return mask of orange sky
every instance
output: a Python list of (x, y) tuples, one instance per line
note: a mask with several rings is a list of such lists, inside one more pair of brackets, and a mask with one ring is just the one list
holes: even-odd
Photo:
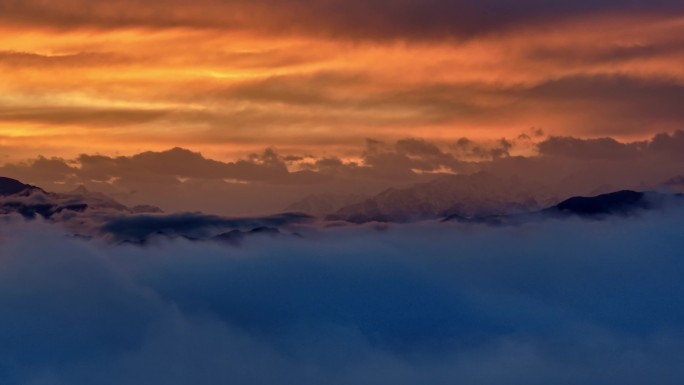
[[(494, 27), (454, 30), (439, 17), (426, 30), (405, 24), (404, 14), (377, 13), (378, 27), (363, 25), (347, 34), (354, 22), (370, 23), (353, 12), (337, 17), (325, 7), (299, 8), (285, 12), (263, 0), (255, 2), (201, 0), (196, 6), (165, 0), (165, 10), (133, 0), (115, 6), (102, 2), (61, 1), (61, 8), (37, 1), (17, 2), (0, 0), (0, 58), (0, 155), (6, 160), (46, 155), (70, 157), (80, 153), (125, 154), (183, 146), (219, 159), (233, 158), (271, 146), (283, 153), (347, 154), (356, 151), (366, 137), (389, 140), (407, 137), (419, 137), (446, 143), (465, 137), (477, 139), (513, 138), (535, 126), (552, 135), (605, 136), (627, 139), (648, 137), (654, 133), (683, 128), (684, 110), (684, 18), (680, 12), (623, 12), (608, 5), (600, 10), (566, 10), (567, 16), (553, 18), (544, 14), (529, 20), (523, 17), (490, 21)], [(437, 7), (444, 2), (432, 0), (425, 7)]]

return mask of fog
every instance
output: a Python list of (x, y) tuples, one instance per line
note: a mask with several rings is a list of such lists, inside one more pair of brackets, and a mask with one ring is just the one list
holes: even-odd
[(681, 384), (684, 379), (684, 280), (684, 212), (677, 210), (603, 221), (554, 220), (509, 227), (434, 223), (313, 229), (301, 237), (254, 237), (237, 248), (209, 242), (168, 241), (145, 247), (75, 239), (56, 226), (13, 219), (0, 223), (0, 384), (283, 384)]

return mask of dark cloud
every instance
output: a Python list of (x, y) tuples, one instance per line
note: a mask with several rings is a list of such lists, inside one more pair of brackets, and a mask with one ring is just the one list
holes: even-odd
[(564, 19), (601, 14), (642, 14), (669, 15), (684, 11), (680, 2), (673, 0), (650, 1), (640, 0), (628, 2), (614, 0), (565, 2), (558, 0), (550, 1), (526, 0), (513, 3), (500, 0), (472, 2), (440, 0), (419, 1), (415, 0), (345, 1), (340, 0), (292, 1), (285, 6), (272, 0), (245, 1), (241, 0), (222, 1), (204, 0), (190, 3), (173, 0), (158, 1), (153, 3), (130, 0), (109, 4), (99, 2), (63, 1), (52, 3), (33, 1), (18, 2), (6, 0), (0, 3), (0, 13), (5, 21), (15, 24), (24, 23), (66, 28), (83, 27), (115, 28), (132, 26), (149, 27), (181, 27), (218, 28), (226, 30), (255, 30), (259, 32), (284, 34), (291, 33), (315, 34), (348, 38), (381, 38), (424, 39), (449, 36), (465, 37), (533, 24), (556, 22)]
[(207, 159), (199, 153), (180, 148), (174, 148), (168, 151), (156, 152), (145, 152), (129, 157), (112, 157), (96, 155), (82, 155), (76, 160), (81, 167), (79, 171), (82, 176), (102, 180), (113, 178), (133, 179), (141, 182), (148, 178), (149, 183), (157, 180), (166, 181), (178, 178), (218, 179), (235, 179), (249, 181), (273, 181), (286, 178), (289, 173), (285, 161), (271, 149), (266, 149), (262, 154), (252, 154), (246, 159), (238, 160), (234, 162), (223, 162)]
[(362, 155), (363, 165), (372, 173), (382, 177), (389, 178), (406, 177), (415, 173), (446, 172), (454, 172), (462, 168), (463, 163), (451, 154), (442, 150), (434, 144), (420, 139), (411, 138), (397, 141), (393, 146), (376, 140), (367, 139), (365, 150)]
[[(233, 162), (223, 162), (205, 158), (199, 153), (180, 148), (176, 148), (161, 152), (146, 152), (128, 157), (112, 157), (97, 155), (82, 155), (75, 161), (79, 166), (78, 170), (68, 167), (67, 169), (76, 172), (80, 178), (87, 178), (104, 181), (115, 177), (122, 182), (131, 181), (142, 182), (146, 180), (151, 183), (173, 181), (180, 184), (179, 178), (223, 180), (228, 179), (251, 182), (290, 183), (307, 183), (325, 180), (325, 175), (358, 176), (370, 175), (391, 178), (399, 176), (416, 176), (415, 172), (430, 172), (442, 169), (456, 170), (461, 163), (450, 154), (441, 150), (434, 144), (420, 139), (404, 139), (390, 145), (369, 139), (362, 155), (363, 164), (346, 163), (335, 157), (320, 158), (305, 164), (305, 171), (290, 171), (287, 164), (295, 160), (304, 160), (304, 158), (282, 156), (271, 148)], [(19, 166), (11, 165), (7, 169), (16, 172)], [(41, 166), (38, 164), (24, 164), (23, 167)]]
[(409, 156), (419, 156), (438, 157), (443, 155), (442, 151), (433, 143), (428, 142), (424, 140), (417, 139), (404, 139), (397, 141), (396, 146), (397, 150), (406, 154)]
[[(225, 89), (213, 90), (207, 93), (219, 98), (259, 105), (265, 104), (273, 107), (269, 120), (256, 110), (253, 115), (247, 110), (234, 118), (237, 125), (247, 127), (260, 124), (270, 128), (274, 125), (317, 124), (333, 121), (356, 130), (360, 127), (414, 127), (426, 125), (459, 124), (516, 125), (553, 121), (554, 128), (580, 135), (619, 135), (680, 129), (684, 115), (678, 101), (684, 99), (684, 86), (676, 79), (654, 76), (602, 75), (577, 74), (544, 79), (534, 82), (510, 85), (481, 82), (424, 82), (420, 84), (397, 86), (371, 92), (363, 87), (371, 82), (364, 75), (324, 72), (307, 75), (287, 75), (249, 82)], [(411, 111), (409, 115), (398, 118), (393, 114), (382, 114), (389, 111)], [(295, 112), (305, 108), (315, 108), (316, 112), (302, 116)], [(540, 137), (534, 129), (526, 134), (532, 137)], [(555, 122), (554, 116), (568, 117), (561, 122)], [(282, 106), (293, 107), (283, 110)]]
[(38, 67), (42, 69), (57, 68), (65, 68), (103, 66), (112, 66), (129, 62), (129, 60), (111, 53), (93, 52), (82, 52), (73, 54), (51, 55), (45, 55), (32, 52), (4, 51), (0, 51), (0, 66), (9, 66), (18, 69), (23, 69), (29, 67)]
[(82, 107), (44, 106), (46, 107), (4, 107), (0, 108), (0, 122), (20, 122), (43, 123), (55, 125), (83, 124), (92, 127), (115, 127), (147, 123), (153, 121), (160, 119), (170, 112), (165, 110), (141, 109), (106, 108)]
[[(454, 152), (458, 158), (480, 161), (496, 160), (510, 156), (510, 152), (514, 145), (512, 142), (504, 138), (501, 139), (492, 144), (487, 145), (475, 142), (467, 138), (461, 138), (449, 146)], [(523, 134), (518, 137), (518, 140), (530, 140), (531, 138), (527, 134)]]
[(47, 158), (40, 156), (38, 158), (28, 162), (11, 163), (0, 166), (0, 175), (4, 175), (25, 180), (29, 180), (36, 184), (42, 185), (46, 184), (51, 185), (56, 182), (63, 182), (75, 178), (78, 172), (78, 169), (69, 164), (66, 160), (59, 158)]
[[(599, 100), (634, 101), (645, 103), (654, 103), (658, 101), (664, 101), (681, 97), (684, 93), (684, 87), (674, 80), (647, 78), (640, 78), (618, 75), (598, 75), (594, 76), (588, 75), (577, 75), (549, 81), (528, 89), (525, 94), (541, 98), (562, 98), (569, 101), (574, 100), (588, 100), (592, 102)], [(668, 104), (662, 108), (671, 108), (672, 104)]]
[(644, 143), (633, 143), (627, 144), (619, 142), (612, 138), (580, 139), (572, 137), (551, 137), (537, 145), (541, 155), (556, 156), (562, 156), (589, 159), (631, 158), (637, 157)]
[(655, 135), (651, 140), (648, 146), (648, 151), (657, 154), (665, 154), (671, 156), (680, 160), (684, 160), (684, 131), (679, 130), (671, 134), (663, 133)]
[(457, 225), (391, 227), (380, 233), (366, 228), (328, 229), (312, 239), (266, 238), (246, 242), (241, 249), (178, 241), (149, 248), (107, 246), (70, 239), (48, 228), (6, 223), (0, 228), (0, 381), (9, 384), (201, 384), (224, 383), (242, 384), (292, 382), (300, 384), (453, 384), (644, 384), (680, 384), (684, 378), (684, 312), (678, 302), (684, 293), (681, 232), (683, 213), (676, 212), (608, 222), (557, 221), (514, 228), (482, 228)]
[(617, 43), (582, 47), (574, 46), (538, 47), (533, 48), (526, 52), (526, 57), (536, 62), (545, 62), (562, 65), (603, 64), (612, 64), (634, 60), (646, 60), (659, 57), (663, 57), (679, 55), (684, 47), (684, 42), (676, 38), (671, 41), (664, 41), (655, 43), (641, 44), (619, 44)]
[[(412, 128), (439, 125), (504, 127), (508, 126), (549, 125), (556, 131), (571, 132), (581, 135), (619, 135), (680, 129), (679, 123), (684, 117), (677, 103), (684, 95), (684, 89), (678, 80), (662, 76), (577, 74), (553, 76), (522, 83), (495, 83), (483, 81), (424, 81), (417, 84), (378, 84), (371, 74), (357, 71), (322, 71), (272, 76), (256, 80), (245, 80), (230, 84), (186, 84), (187, 92), (179, 93), (174, 89), (154, 96), (176, 103), (200, 103), (208, 107), (202, 110), (182, 109), (171, 111), (120, 111), (120, 120), (144, 123), (145, 114), (151, 114), (150, 122), (173, 124), (180, 122), (208, 127), (194, 132), (195, 141), (260, 142), (251, 134), (255, 128), (276, 142), (318, 145), (331, 142), (331, 138), (346, 144), (352, 143), (369, 130)], [(68, 118), (78, 119), (81, 109), (66, 110), (46, 108), (7, 110), (5, 119), (59, 122)], [(283, 135), (284, 128), (297, 132), (306, 127), (330, 127), (331, 124), (342, 129), (335, 130), (334, 135)], [(112, 115), (116, 109), (101, 114), (85, 109), (80, 123), (89, 123), (90, 116), (102, 125), (112, 125), (118, 122)], [(558, 122), (557, 116), (565, 116)]]
[(652, 78), (639, 78), (626, 76), (579, 75), (548, 81), (529, 88), (508, 91), (521, 99), (514, 103), (517, 108), (541, 107), (545, 112), (566, 116), (571, 121), (582, 126), (574, 129), (579, 134), (590, 133), (644, 133), (644, 127), (655, 127), (672, 130), (681, 128), (679, 122), (684, 121), (684, 112), (677, 101), (684, 99), (684, 86), (676, 80)]
[(649, 156), (662, 157), (680, 161), (684, 159), (684, 131), (678, 130), (671, 134), (664, 133), (656, 135), (651, 140), (623, 143), (611, 138), (582, 139), (571, 137), (551, 137), (538, 144), (539, 153), (544, 156), (557, 156), (591, 160), (592, 159), (626, 159), (633, 160)]

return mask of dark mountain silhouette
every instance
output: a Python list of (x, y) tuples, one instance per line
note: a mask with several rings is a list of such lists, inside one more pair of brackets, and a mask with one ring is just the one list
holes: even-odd
[(591, 197), (574, 197), (566, 200), (553, 207), (547, 209), (542, 212), (552, 214), (587, 216), (616, 215), (628, 215), (640, 210), (647, 210), (654, 207), (660, 201), (658, 193), (648, 193), (625, 190), (615, 192)]
[(8, 196), (18, 194), (26, 191), (30, 191), (38, 188), (21, 182), (17, 180), (5, 177), (0, 177), (0, 196)]
[(268, 236), (272, 237), (277, 236), (282, 234), (278, 228), (265, 226), (261, 226), (248, 231), (243, 231), (236, 229), (218, 235), (213, 237), (212, 239), (220, 242), (229, 244), (235, 246), (241, 245), (245, 238), (255, 236)]
[(171, 238), (182, 236), (199, 240), (211, 239), (218, 236), (218, 240), (236, 240), (247, 233), (251, 235), (260, 234), (270, 234), (278, 232), (280, 228), (312, 222), (313, 218), (305, 214), (287, 213), (261, 217), (252, 217), (232, 218), (196, 213), (176, 213), (165, 215), (155, 215), (151, 214), (122, 216), (108, 220), (100, 229), (111, 239), (118, 242), (129, 241), (141, 243), (150, 238), (162, 236)]
[(513, 215), (498, 215), (475, 217), (470, 218), (457, 215), (446, 216), (442, 221), (453, 221), (465, 223), (480, 223), (494, 225), (513, 225), (553, 218), (577, 217), (596, 220), (605, 219), (611, 217), (627, 217), (651, 210), (666, 209), (669, 205), (684, 204), (684, 194), (667, 194), (656, 192), (640, 192), (628, 190), (614, 192), (590, 197), (572, 197), (558, 204), (536, 212)]

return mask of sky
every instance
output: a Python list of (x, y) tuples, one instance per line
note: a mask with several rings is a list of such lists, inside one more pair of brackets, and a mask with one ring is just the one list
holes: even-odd
[(610, 137), (623, 141), (646, 140), (658, 133), (682, 129), (684, 89), (684, 4), (674, 0), (523, 1), (377, 0), (294, 0), (285, 2), (271, 0), (123, 1), (111, 2), (80, 0), (0, 0), (0, 163), (46, 156), (74, 159), (81, 154), (126, 155), (184, 147), (221, 161), (231, 161), (274, 147), (283, 155), (309, 154), (354, 159), (367, 138), (391, 143), (406, 138), (419, 138), (447, 146), (463, 138), (491, 142), (541, 130), (549, 135), (587, 138)]

